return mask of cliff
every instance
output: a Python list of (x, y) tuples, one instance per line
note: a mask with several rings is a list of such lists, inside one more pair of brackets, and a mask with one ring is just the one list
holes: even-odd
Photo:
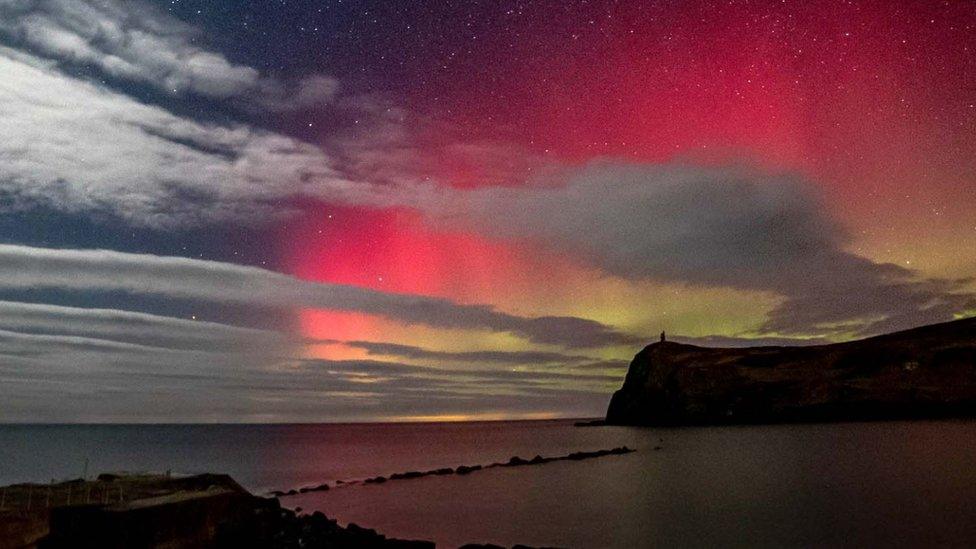
[(805, 347), (706, 348), (671, 342), (652, 343), (634, 356), (622, 388), (613, 395), (607, 413), (606, 423), (633, 425), (673, 425), (867, 420), (956, 416), (976, 416), (976, 317), (849, 342)]

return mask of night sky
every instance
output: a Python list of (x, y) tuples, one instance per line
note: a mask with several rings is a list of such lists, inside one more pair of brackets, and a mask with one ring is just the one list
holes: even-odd
[(665, 329), (674, 340), (723, 345), (841, 341), (975, 314), (976, 308), (976, 4), (970, 1), (918, 2), (873, 1), (415, 2), (0, 0), (0, 421), (363, 421), (600, 416), (634, 353)]

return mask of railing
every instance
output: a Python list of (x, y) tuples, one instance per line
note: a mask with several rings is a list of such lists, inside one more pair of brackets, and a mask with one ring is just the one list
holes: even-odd
[(28, 484), (0, 487), (0, 513), (8, 513), (35, 512), (56, 507), (79, 505), (104, 505), (122, 503), (126, 501), (126, 495), (123, 487), (95, 481), (77, 481), (46, 485)]

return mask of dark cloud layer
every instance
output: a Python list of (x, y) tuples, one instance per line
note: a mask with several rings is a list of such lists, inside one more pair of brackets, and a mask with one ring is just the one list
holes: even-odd
[(566, 176), (565, 185), (532, 188), (490, 188), (470, 191), (429, 212), (447, 226), (470, 226), (498, 238), (528, 239), (586, 261), (620, 277), (775, 292), (785, 298), (760, 329), (765, 332), (791, 334), (873, 333), (951, 319), (953, 314), (973, 307), (975, 297), (954, 281), (921, 279), (914, 271), (892, 264), (877, 263), (846, 251), (849, 236), (829, 218), (813, 183), (794, 175), (771, 175), (743, 167), (709, 168), (681, 164), (659, 165), (597, 162)]
[(399, 357), (406, 359), (440, 360), (445, 361), (478, 362), (520, 364), (544, 364), (548, 363), (571, 364), (592, 360), (586, 356), (553, 352), (535, 351), (476, 351), (456, 352), (436, 351), (416, 346), (381, 342), (361, 341), (330, 341), (355, 348), (363, 349), (370, 355)]
[(358, 312), (376, 315), (409, 324), (421, 324), (439, 328), (484, 330), (513, 333), (533, 341), (570, 347), (593, 347), (634, 343), (635, 338), (596, 321), (573, 317), (549, 316), (532, 318), (506, 314), (485, 305), (457, 304), (447, 299), (382, 292), (358, 287), (306, 281), (269, 270), (213, 261), (96, 250), (59, 250), (0, 244), (0, 289), (27, 289), (50, 288), (85, 292), (120, 291), (136, 294), (160, 295), (179, 300), (232, 303), (265, 307), (301, 307)]

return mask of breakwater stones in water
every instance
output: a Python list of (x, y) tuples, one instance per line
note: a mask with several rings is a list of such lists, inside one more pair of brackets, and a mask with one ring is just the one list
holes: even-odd
[[(420, 478), (429, 476), (456, 475), (465, 475), (482, 470), (500, 467), (514, 467), (543, 464), (558, 461), (579, 461), (607, 456), (627, 454), (636, 451), (626, 446), (594, 451), (581, 451), (559, 456), (545, 457), (537, 455), (530, 459), (525, 459), (518, 456), (513, 456), (506, 462), (498, 462), (487, 465), (461, 465), (455, 468), (442, 468), (425, 471), (411, 471), (392, 474), (388, 476), (378, 476), (365, 479), (361, 481), (337, 481), (334, 487), (362, 484), (380, 484), (394, 480), (404, 480)], [(322, 484), (283, 491), (272, 491), (271, 495), (278, 497), (290, 496), (312, 492), (325, 491), (331, 489), (327, 482)]]

